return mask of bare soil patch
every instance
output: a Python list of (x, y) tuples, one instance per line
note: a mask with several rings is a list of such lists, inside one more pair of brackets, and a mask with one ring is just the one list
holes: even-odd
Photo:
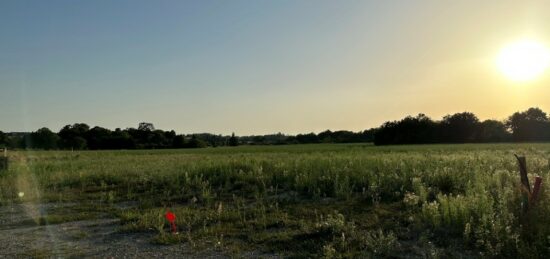
[(77, 204), (65, 203), (32, 204), (13, 204), (0, 207), (0, 258), (28, 257), (47, 258), (75, 258), (79, 257), (98, 258), (135, 258), (139, 257), (148, 258), (223, 258), (227, 257), (222, 251), (210, 250), (195, 251), (186, 243), (169, 246), (152, 244), (150, 240), (154, 234), (142, 233), (122, 233), (117, 230), (119, 226), (119, 219), (113, 218), (106, 218), (65, 222), (57, 224), (49, 224), (40, 222), (40, 218), (47, 216), (49, 210), (55, 209), (57, 210), (65, 208), (69, 209)]

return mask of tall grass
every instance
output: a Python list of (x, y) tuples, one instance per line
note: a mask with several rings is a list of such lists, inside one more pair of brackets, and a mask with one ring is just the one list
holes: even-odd
[[(550, 220), (544, 215), (550, 215), (549, 192), (542, 191), (538, 204), (527, 214), (522, 214), (517, 167), (513, 153), (526, 155), (531, 179), (537, 174), (549, 180), (550, 144), (495, 144), (490, 145), (436, 145), (381, 147), (366, 145), (306, 145), (263, 147), (215, 148), (198, 150), (39, 152), (18, 151), (10, 154), (12, 168), (0, 175), (0, 203), (97, 200), (107, 203), (126, 201), (138, 201), (139, 207), (119, 214), (127, 231), (156, 231), (161, 235), (167, 229), (161, 213), (167, 208), (173, 208), (180, 216), (177, 223), (183, 230), (199, 234), (179, 239), (175, 242), (194, 240), (197, 236), (221, 240), (223, 236), (232, 236), (250, 242), (257, 240), (276, 248), (271, 234), (249, 240), (237, 234), (245, 230), (263, 231), (275, 227), (297, 235), (304, 233), (326, 235), (317, 244), (306, 244), (312, 254), (330, 256), (341, 254), (351, 256), (399, 253), (399, 243), (408, 240), (421, 241), (402, 233), (411, 232), (429, 235), (431, 240), (458, 240), (461, 248), (473, 250), (477, 256), (548, 256), (550, 241)], [(383, 209), (389, 205), (402, 222), (374, 227), (369, 224), (368, 208)], [(331, 226), (329, 230), (315, 226), (321, 224), (306, 216), (297, 207), (318, 205), (319, 213), (326, 213), (324, 223)], [(341, 205), (350, 205), (341, 212), (327, 212)], [(438, 246), (445, 248), (456, 243), (439, 241)], [(350, 244), (342, 244), (342, 233)]]

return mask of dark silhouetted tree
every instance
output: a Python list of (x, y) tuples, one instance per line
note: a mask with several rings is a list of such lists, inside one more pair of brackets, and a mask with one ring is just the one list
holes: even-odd
[(119, 128), (117, 128), (111, 135), (111, 140), (109, 144), (109, 148), (112, 149), (135, 149), (135, 143), (133, 139), (130, 134), (126, 131)]
[(111, 131), (108, 129), (96, 126), (86, 132), (86, 139), (88, 148), (93, 150), (100, 149), (111, 149)]
[(298, 143), (306, 144), (313, 143), (318, 143), (320, 142), (318, 136), (314, 133), (310, 133), (306, 134), (298, 134), (296, 137), (296, 141), (297, 139)]
[(28, 139), (26, 142), (26, 147), (29, 148), (43, 149), (48, 150), (53, 149), (57, 149), (59, 139), (58, 135), (47, 128), (44, 127), (26, 136)]
[(329, 129), (318, 134), (317, 136), (320, 142), (325, 143), (332, 143), (333, 141), (332, 137), (332, 133)]
[(415, 117), (409, 116), (399, 121), (389, 122), (384, 123), (380, 128), (375, 131), (373, 129), (374, 138), (374, 142), (376, 145), (399, 144), (410, 144), (431, 143), (435, 143), (437, 140), (437, 124), (424, 114), (420, 114)]
[(142, 122), (140, 124), (139, 122), (138, 130), (145, 131), (154, 131), (155, 129), (154, 125), (152, 123)]
[(3, 133), (5, 132), (0, 131), (0, 148), (4, 148), (7, 147), (8, 143), (8, 138), (7, 134)]
[(550, 140), (550, 129), (549, 122), (547, 116), (545, 112), (538, 108), (530, 108), (526, 111), (522, 112), (517, 112), (510, 116), (507, 121), (506, 126), (512, 131), (513, 141), (537, 141)]
[(495, 120), (486, 120), (481, 122), (479, 131), (477, 136), (478, 138), (478, 142), (505, 142), (510, 140), (510, 134), (507, 130), (505, 124), (499, 121)]
[(86, 137), (89, 130), (89, 125), (82, 123), (76, 123), (72, 125), (67, 125), (62, 128), (58, 134), (60, 138), (60, 146), (67, 149), (74, 149), (78, 150), (87, 148), (87, 144)]
[(186, 143), (185, 138), (183, 135), (177, 135), (173, 138), (172, 143), (172, 147), (175, 148), (184, 148), (186, 147)]
[(228, 145), (231, 146), (237, 146), (239, 143), (238, 139), (235, 135), (235, 133), (232, 133), (231, 137), (229, 138)]
[(207, 146), (206, 142), (203, 141), (199, 139), (198, 139), (194, 134), (186, 145), (187, 148), (203, 148)]
[[(164, 131), (160, 130), (153, 130), (150, 135), (149, 133), (148, 140), (148, 148), (166, 148), (170, 147), (172, 143), (172, 139), (167, 138)], [(170, 136), (172, 134), (166, 134), (166, 135)]]
[(443, 137), (444, 142), (460, 143), (475, 142), (476, 140), (476, 135), (479, 129), (480, 124), (479, 120), (473, 113), (467, 112), (463, 112), (445, 116), (441, 122), (442, 131)]

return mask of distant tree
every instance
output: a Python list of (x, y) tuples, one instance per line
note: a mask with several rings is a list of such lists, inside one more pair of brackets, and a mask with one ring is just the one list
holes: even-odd
[(186, 145), (187, 148), (203, 148), (207, 146), (206, 142), (203, 141), (199, 139), (194, 135), (193, 135), (189, 142)]
[(296, 136), (288, 136), (286, 139), (284, 144), (299, 144), (298, 140), (297, 140)]
[(239, 144), (238, 139), (235, 135), (235, 133), (232, 133), (231, 138), (230, 136), (228, 145), (231, 146), (237, 146)]
[(199, 139), (205, 142), (208, 146), (212, 146), (213, 147), (227, 145), (228, 140), (228, 136), (217, 135), (208, 133), (197, 133), (187, 136), (190, 138), (194, 136), (195, 136), (195, 138)]
[(278, 145), (287, 144), (288, 138), (289, 137), (285, 135), (280, 132), (276, 134), (267, 135), (266, 138), (269, 143), (272, 144)]
[(138, 130), (143, 131), (154, 131), (155, 129), (154, 125), (152, 123), (142, 122), (140, 124), (139, 122)]
[(98, 149), (112, 149), (111, 140), (111, 134), (112, 134), (111, 130), (97, 126), (87, 131), (85, 136), (86, 138), (88, 148), (93, 150)]
[(110, 147), (112, 149), (135, 149), (135, 143), (133, 139), (129, 133), (127, 131), (117, 128), (113, 133), (112, 131)]
[(60, 138), (59, 142), (61, 147), (68, 149), (85, 149), (87, 146), (87, 141), (86, 139), (87, 133), (90, 129), (88, 125), (83, 123), (76, 123), (72, 125), (67, 125), (61, 129), (58, 134)]
[(135, 149), (140, 149), (147, 148), (147, 143), (149, 138), (150, 132), (150, 131), (139, 130), (134, 128), (129, 128), (125, 130), (131, 137), (135, 145)]
[(172, 140), (172, 147), (175, 148), (184, 148), (186, 147), (186, 143), (185, 138), (183, 135), (176, 135)]
[(376, 132), (379, 129), (375, 128), (371, 128), (371, 129), (366, 130), (360, 133), (361, 135), (361, 141), (359, 142), (374, 142), (374, 136)]
[(463, 143), (470, 142), (474, 142), (476, 139), (476, 134), (479, 129), (480, 124), (479, 120), (473, 113), (467, 112), (463, 112), (445, 116), (442, 121), (441, 124), (444, 142)]
[(505, 123), (493, 120), (488, 120), (481, 122), (473, 113), (465, 112), (446, 116), (439, 122), (434, 122), (430, 120), (422, 114), (416, 117), (409, 116), (399, 121), (387, 122), (377, 129), (371, 129), (370, 132), (374, 134), (374, 142), (376, 145), (399, 144), (432, 143), (442, 143), (446, 142), (455, 143), (480, 142), (506, 142), (511, 140), (518, 141), (550, 141), (550, 120), (547, 116), (547, 114), (538, 108), (531, 108), (523, 112), (517, 112), (510, 116)]
[(306, 134), (300, 134), (296, 135), (296, 139), (298, 142), (299, 143), (307, 144), (312, 143), (318, 143), (320, 142), (318, 136), (314, 133), (310, 133)]
[(7, 134), (3, 133), (5, 132), (0, 131), (0, 148), (5, 148), (7, 146), (8, 138)]
[(255, 145), (262, 144), (266, 144), (266, 137), (264, 136), (253, 136), (252, 139), (251, 144), (257, 144)]
[(164, 134), (164, 138), (168, 140), (172, 140), (176, 135), (176, 132), (173, 130), (169, 131), (165, 131)]
[(318, 138), (320, 142), (327, 143), (331, 143), (333, 142), (332, 135), (333, 133), (329, 130), (325, 130), (317, 135)]
[(506, 125), (512, 132), (513, 137), (514, 141), (535, 141), (550, 140), (550, 127), (548, 119), (547, 114), (538, 108), (530, 108), (526, 111), (522, 112), (517, 112), (510, 116), (507, 121)]
[(228, 141), (227, 142), (227, 137), (225, 136), (220, 135), (222, 134), (218, 134), (215, 139), (216, 142), (215, 143), (213, 146), (224, 146)]
[(26, 148), (25, 141), (26, 136), (30, 134), (26, 133), (4, 133), (6, 134), (5, 143), (5, 147), (12, 149)]
[(349, 143), (358, 142), (359, 138), (359, 134), (354, 134), (356, 133), (349, 131), (342, 130), (338, 131), (332, 132), (331, 137), (333, 143)]
[(420, 114), (415, 117), (409, 116), (399, 121), (387, 122), (382, 125), (379, 129), (371, 131), (374, 136), (374, 141), (375, 145), (402, 144), (409, 144), (432, 143), (437, 142), (437, 124), (424, 114)]
[(149, 134), (148, 143), (148, 147), (151, 148), (169, 148), (172, 144), (172, 139), (168, 139), (165, 135), (172, 135), (170, 134), (166, 134), (164, 131), (160, 130), (154, 130)]
[(87, 148), (87, 142), (85, 138), (81, 137), (76, 137), (72, 139), (71, 140), (70, 145), (73, 149), (78, 150), (82, 150)]
[(507, 142), (510, 138), (510, 134), (507, 130), (505, 124), (499, 121), (495, 120), (486, 120), (482, 122), (481, 121), (479, 133), (477, 137), (479, 142)]
[(27, 138), (27, 142), (26, 146), (29, 148), (35, 148), (48, 150), (52, 149), (56, 149), (58, 146), (57, 144), (59, 140), (59, 136), (58, 135), (47, 128), (44, 127), (26, 136)]
[(252, 136), (248, 136), (239, 137), (240, 142), (243, 143), (241, 142), (252, 144), (260, 144), (275, 145), (288, 144), (287, 141), (288, 137), (283, 134), (279, 132), (280, 133), (264, 135)]
[(76, 123), (71, 126), (69, 126), (70, 130), (76, 135), (81, 136), (85, 136), (85, 135), (90, 129), (90, 128), (87, 124), (83, 123)]

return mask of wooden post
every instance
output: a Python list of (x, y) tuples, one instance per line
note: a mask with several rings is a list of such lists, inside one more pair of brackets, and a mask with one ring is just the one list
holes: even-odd
[(535, 182), (532, 194), (531, 193), (530, 205), (535, 205), (533, 204), (537, 201), (541, 186), (542, 182), (542, 178), (540, 176), (536, 176), (535, 181)]
[(518, 165), (520, 170), (520, 177), (522, 185), (521, 187), (522, 191), (523, 205), (522, 203), (523, 211), (527, 212), (529, 208), (529, 203), (531, 191), (529, 182), (527, 174), (526, 159), (524, 156), (521, 156), (515, 155), (518, 161)]
[(519, 166), (520, 170), (520, 174), (521, 180), (523, 187), (525, 187), (530, 194), (531, 191), (527, 174), (526, 159), (525, 157), (521, 156), (522, 157), (515, 155), (518, 161)]
[(522, 156), (522, 157), (515, 155), (518, 161), (519, 169), (520, 167), (520, 172), (522, 195), (523, 200), (522, 204), (523, 212), (527, 212), (530, 207), (534, 206), (534, 205), (538, 199), (542, 183), (542, 179), (540, 176), (536, 176), (532, 192), (531, 190), (527, 174), (526, 162), (526, 158)]

